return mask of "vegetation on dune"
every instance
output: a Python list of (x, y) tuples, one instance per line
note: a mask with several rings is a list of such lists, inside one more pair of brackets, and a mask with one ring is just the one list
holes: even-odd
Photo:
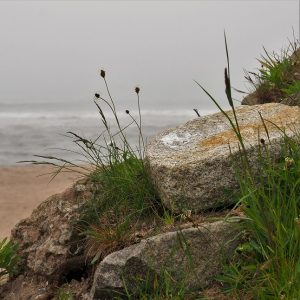
[(151, 222), (161, 214), (161, 206), (148, 174), (145, 169), (143, 161), (130, 154), (128, 154), (119, 161), (112, 164), (109, 168), (100, 171), (96, 171), (91, 174), (91, 181), (101, 184), (101, 190), (84, 206), (81, 214), (82, 234), (86, 236), (88, 240), (89, 253), (98, 257), (118, 249), (122, 248), (130, 243), (134, 237), (134, 233), (140, 229), (141, 221), (147, 219)]
[[(160, 200), (147, 171), (144, 160), (145, 142), (142, 130), (142, 122), (140, 106), (140, 87), (134, 89), (137, 98), (138, 116), (133, 116), (129, 110), (125, 111), (129, 120), (126, 124), (122, 124), (117, 111), (116, 105), (108, 85), (106, 72), (101, 69), (100, 76), (103, 80), (106, 93), (106, 97), (96, 93), (94, 99), (104, 129), (96, 139), (89, 139), (72, 132), (68, 133), (79, 148), (80, 152), (91, 167), (83, 166), (60, 158), (47, 156), (38, 156), (46, 161), (30, 161), (35, 164), (49, 164), (57, 167), (57, 172), (53, 173), (53, 178), (60, 172), (66, 172), (74, 169), (87, 177), (90, 182), (98, 187), (90, 200), (81, 207), (80, 218), (77, 224), (79, 234), (85, 241), (86, 255), (92, 258), (92, 264), (111, 252), (121, 249), (133, 242), (135, 235), (138, 231), (146, 231), (159, 224), (170, 223), (170, 219), (174, 221), (172, 213), (162, 206)], [(130, 144), (126, 136), (129, 126), (135, 126), (137, 133), (136, 145)], [(109, 112), (113, 119), (106, 116)]]
[[(111, 252), (122, 248), (132, 243), (135, 236), (134, 233), (142, 229), (142, 221), (147, 220), (151, 223), (156, 222), (157, 217), (162, 216), (162, 209), (160, 201), (145, 166), (144, 159), (145, 142), (142, 132), (142, 122), (140, 108), (140, 88), (135, 88), (139, 115), (136, 119), (131, 115), (130, 110), (125, 111), (131, 121), (124, 126), (122, 126), (116, 110), (115, 103), (111, 95), (106, 78), (106, 73), (102, 69), (101, 76), (104, 81), (108, 97), (108, 100), (98, 94), (94, 94), (96, 98), (95, 102), (105, 129), (101, 137), (105, 144), (97, 148), (95, 143), (91, 144), (83, 144), (93, 150), (96, 162), (96, 168), (89, 176), (90, 180), (101, 187), (98, 193), (96, 192), (91, 200), (86, 203), (82, 209), (80, 222), (81, 233), (87, 240), (86, 246), (88, 255), (94, 256), (92, 263)], [(138, 136), (138, 141), (135, 147), (128, 142), (126, 135), (126, 131), (132, 124), (137, 128)], [(101, 105), (106, 105), (113, 114), (117, 132), (112, 132), (111, 127), (102, 109)]]
[[(252, 87), (251, 93), (253, 93), (258, 100), (258, 103), (262, 103), (288, 101), (292, 104), (294, 100), (292, 96), (300, 92), (300, 56), (299, 41), (294, 38), (294, 40), (289, 42), (288, 47), (282, 49), (280, 55), (275, 52), (270, 53), (264, 48), (264, 54), (258, 60), (261, 65), (257, 72), (246, 72), (245, 77)], [(300, 102), (295, 102), (299, 104)]]
[[(291, 138), (285, 134), (284, 130), (277, 128), (282, 134), (284, 141), (281, 146), (281, 158), (273, 157), (269, 149), (273, 146), (262, 139), (260, 140), (258, 170), (253, 170), (248, 163), (250, 158), (245, 150), (243, 137), (240, 131), (231, 94), (229, 63), (227, 45), (225, 38), (228, 66), (225, 72), (226, 95), (234, 114), (234, 120), (229, 120), (231, 125), (237, 136), (240, 144), (239, 163), (235, 164), (236, 176), (240, 186), (240, 199), (237, 205), (243, 213), (241, 228), (247, 235), (247, 239), (236, 251), (234, 256), (224, 267), (223, 274), (217, 277), (224, 286), (224, 292), (237, 299), (300, 299), (300, 179), (300, 133), (295, 132), (295, 137)], [(274, 84), (277, 88), (289, 86), (285, 80), (290, 72), (291, 61), (287, 56), (283, 62), (273, 62), (271, 56), (267, 54), (270, 64), (264, 63), (268, 70), (263, 73), (263, 84)], [(223, 114), (229, 119), (228, 114), (221, 109), (215, 99), (200, 85), (203, 90), (220, 109)], [(266, 124), (268, 120), (261, 119), (268, 137), (269, 136)], [(278, 69), (285, 78), (274, 76)]]
[(247, 233), (247, 239), (236, 251), (229, 264), (225, 266), (223, 275), (218, 279), (225, 284), (226, 292), (240, 299), (244, 297), (248, 299), (298, 299), (300, 296), (299, 292), (300, 282), (300, 225), (299, 221), (300, 207), (300, 134), (296, 137), (292, 139), (286, 136), (282, 149), (282, 155), (280, 159), (275, 159), (270, 155), (269, 147), (263, 142), (260, 148), (259, 168), (255, 173), (254, 179), (248, 176), (239, 168), (236, 172), (240, 187), (240, 200), (239, 205), (244, 215), (241, 229)]

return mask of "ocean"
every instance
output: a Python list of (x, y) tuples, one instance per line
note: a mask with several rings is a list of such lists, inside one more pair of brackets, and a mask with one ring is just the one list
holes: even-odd
[[(34, 155), (53, 156), (69, 160), (78, 163), (83, 163), (87, 162), (83, 155), (80, 154), (80, 148), (72, 141), (75, 140), (65, 135), (70, 131), (74, 132), (87, 139), (96, 139), (104, 129), (102, 122), (96, 107), (88, 106), (82, 104), (72, 105), (65, 103), (0, 103), (0, 166), (11, 166), (15, 165), (20, 161), (29, 161), (38, 159)], [(142, 110), (142, 115), (143, 135), (148, 140), (155, 135), (167, 128), (174, 127), (187, 121), (197, 117), (193, 110)], [(134, 126), (129, 126), (126, 131), (126, 135), (130, 143), (136, 146), (138, 139), (138, 129)], [(129, 116), (123, 111), (118, 112), (121, 123), (124, 127), (131, 121)], [(108, 121), (112, 121), (111, 130), (115, 133), (117, 130), (111, 114), (107, 115)], [(130, 111), (131, 116), (138, 118), (138, 111)], [(202, 115), (212, 113), (213, 111), (200, 110)], [(100, 136), (99, 142), (104, 143)]]

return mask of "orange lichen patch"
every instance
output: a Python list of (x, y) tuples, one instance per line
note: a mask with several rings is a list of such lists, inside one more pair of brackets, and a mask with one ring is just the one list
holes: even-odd
[[(270, 132), (276, 130), (278, 130), (274, 124), (281, 128), (293, 128), (293, 125), (300, 124), (300, 113), (293, 108), (288, 106), (286, 107), (283, 106), (281, 110), (269, 117), (265, 117), (265, 125)], [(228, 129), (230, 130), (223, 131), (212, 136), (199, 142), (199, 146), (208, 148), (215, 147), (232, 143), (237, 142), (237, 138), (235, 133), (233, 129)], [(259, 133), (264, 133), (265, 131), (264, 125), (260, 119), (256, 119), (257, 123), (254, 122), (251, 124), (240, 124), (240, 129), (242, 136), (245, 140), (250, 139), (256, 139)], [(242, 118), (240, 123), (243, 123), (243, 118), (238, 113), (238, 119)]]
[(296, 112), (294, 108), (290, 106), (285, 106), (281, 111), (274, 115), (269, 118), (266, 118), (266, 123), (270, 123), (267, 121), (269, 121), (276, 124), (281, 127), (285, 126), (288, 124), (290, 125), (294, 123), (300, 123), (300, 110), (299, 110)]
[[(229, 129), (231, 130), (224, 131), (217, 134), (201, 141), (200, 140), (199, 146), (207, 148), (217, 147), (223, 145), (227, 145), (238, 141), (237, 137), (233, 129)], [(252, 124), (250, 125), (242, 125), (241, 124), (240, 129), (243, 139), (247, 139), (254, 136), (257, 136), (258, 131), (260, 131), (264, 128), (262, 124)]]
[(230, 143), (237, 140), (236, 137), (236, 136), (233, 130), (227, 130), (212, 136), (201, 141), (200, 141), (198, 145), (203, 148), (203, 147), (208, 148), (216, 147), (222, 145)]
[[(212, 136), (199, 142), (199, 146), (203, 148), (209, 148), (216, 147), (233, 143), (238, 141), (237, 137), (233, 129), (231, 129), (219, 133)], [(257, 139), (259, 134), (265, 132), (264, 124), (260, 123), (252, 124), (240, 125), (240, 131), (242, 136), (244, 140), (251, 139)], [(270, 122), (264, 123), (269, 131), (278, 130), (275, 125), (271, 124), (274, 123), (281, 128), (283, 128), (285, 124), (282, 124), (282, 122), (278, 123), (278, 118), (274, 117), (269, 119)]]

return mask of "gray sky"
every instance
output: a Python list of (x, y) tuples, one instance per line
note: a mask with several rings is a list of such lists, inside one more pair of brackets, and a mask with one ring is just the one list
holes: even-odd
[(144, 107), (153, 109), (170, 108), (210, 107), (210, 103), (193, 81), (194, 78), (202, 83), (215, 95), (224, 100), (223, 70), (226, 64), (223, 34), (225, 28), (227, 35), (231, 60), (232, 82), (235, 87), (244, 89), (243, 68), (252, 70), (259, 65), (255, 59), (261, 54), (263, 45), (270, 50), (277, 50), (287, 44), (287, 38), (292, 38), (292, 27), (299, 37), (299, 27), (298, 23), (299, 5), (298, 1), (255, 1), (250, 1), (0, 1), (0, 103), (15, 102), (66, 102), (89, 101), (96, 90), (101, 92), (104, 88), (98, 74), (101, 68), (106, 70), (113, 94), (125, 105), (134, 98), (133, 89), (137, 84), (141, 87)]

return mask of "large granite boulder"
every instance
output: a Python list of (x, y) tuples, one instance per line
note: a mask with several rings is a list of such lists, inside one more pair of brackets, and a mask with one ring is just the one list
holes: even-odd
[[(238, 188), (232, 168), (232, 160), (237, 160), (239, 153), (239, 146), (236, 136), (227, 119), (221, 112), (195, 119), (183, 125), (165, 131), (154, 138), (147, 147), (146, 154), (146, 163), (148, 167), (153, 181), (164, 204), (173, 211), (180, 212), (188, 210), (199, 211), (227, 205), (233, 201), (229, 194)], [(259, 113), (260, 112), (263, 118), (276, 124), (281, 128), (286, 128), (286, 134), (294, 135), (294, 130), (300, 129), (300, 107), (292, 107), (277, 103), (269, 103), (269, 104), (249, 106), (241, 106), (236, 109), (242, 135), (250, 158), (250, 162), (254, 168), (258, 160), (258, 135), (268, 143), (268, 139), (262, 122)], [(279, 153), (280, 143), (283, 134), (272, 123), (265, 121), (271, 139), (270, 152)], [(233, 111), (228, 111), (229, 116), (233, 120)]]
[(205, 223), (200, 226), (164, 233), (143, 240), (139, 243), (110, 254), (99, 264), (94, 276), (94, 281), (91, 290), (91, 299), (112, 299), (114, 295), (120, 295), (125, 288), (131, 293), (137, 293), (143, 281), (151, 280), (162, 277), (164, 272), (168, 272), (172, 278), (172, 285), (183, 283), (186, 288), (190, 290), (202, 288), (208, 285), (212, 280), (214, 275), (220, 271), (220, 267), (222, 260), (232, 254), (239, 241), (237, 225), (236, 221), (232, 222), (218, 221), (212, 223)]

